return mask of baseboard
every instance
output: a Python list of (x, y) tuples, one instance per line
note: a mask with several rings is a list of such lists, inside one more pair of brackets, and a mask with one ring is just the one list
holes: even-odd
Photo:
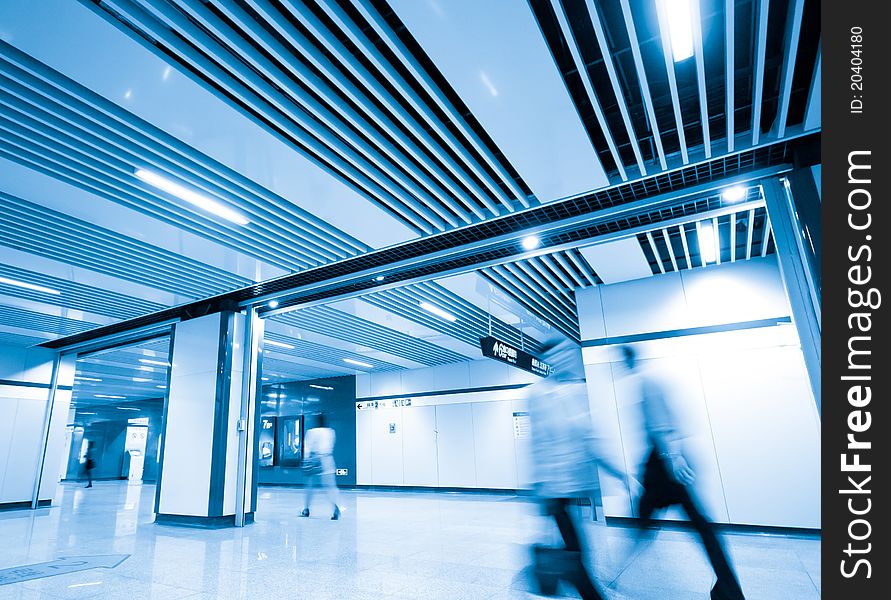
[[(16, 510), (31, 509), (31, 501), (23, 501), (19, 502), (12, 502), (0, 503), (0, 511), (9, 511)], [(38, 505), (37, 508), (46, 508), (51, 507), (52, 500), (48, 499), (38, 501)]]
[[(231, 527), (235, 526), (235, 515), (207, 517), (201, 516), (160, 514), (155, 515), (154, 523), (163, 525), (204, 529), (218, 529)], [(250, 524), (254, 522), (254, 512), (245, 514), (245, 524)]]

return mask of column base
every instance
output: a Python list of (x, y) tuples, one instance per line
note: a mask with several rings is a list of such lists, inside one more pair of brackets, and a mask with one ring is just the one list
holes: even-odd
[[(209, 529), (217, 529), (235, 526), (235, 515), (209, 517), (188, 515), (175, 515), (159, 513), (155, 515), (155, 524), (164, 525)], [(245, 513), (245, 524), (250, 524), (254, 522), (254, 512)]]
[[(14, 510), (31, 509), (31, 501), (23, 501), (21, 502), (10, 502), (0, 503), (0, 511)], [(46, 508), (50, 507), (52, 501), (48, 499), (38, 501), (38, 508)]]

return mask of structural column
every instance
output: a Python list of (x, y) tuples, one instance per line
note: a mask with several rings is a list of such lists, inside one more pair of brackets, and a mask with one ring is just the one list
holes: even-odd
[(768, 214), (773, 233), (781, 272), (791, 307), (793, 321), (797, 330), (818, 412), (821, 412), (821, 324), (819, 274), (819, 220), (811, 219), (812, 203), (819, 207), (819, 199), (807, 197), (807, 191), (802, 185), (796, 186), (795, 195), (789, 179), (770, 178), (761, 181)]
[(262, 322), (255, 319), (248, 328), (245, 315), (235, 311), (224, 311), (178, 322), (172, 332), (168, 392), (164, 408), (164, 430), (160, 461), (159, 488), (156, 497), (156, 522), (203, 527), (233, 526), (252, 522), (256, 503), (253, 453), (244, 451), (255, 444), (256, 373), (257, 339), (262, 337)]

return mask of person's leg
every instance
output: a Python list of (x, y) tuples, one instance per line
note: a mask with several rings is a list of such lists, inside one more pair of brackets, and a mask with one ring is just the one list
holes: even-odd
[(317, 476), (311, 475), (307, 477), (305, 485), (306, 489), (304, 507), (302, 514), (302, 516), (308, 517), (310, 513), (310, 508), (312, 501), (314, 493), (314, 489), (316, 482)]
[(92, 469), (87, 469), (86, 471), (87, 473), (88, 483), (86, 487), (90, 489), (93, 485), (92, 476)]
[(603, 596), (601, 595), (588, 572), (583, 559), (586, 553), (584, 544), (581, 540), (578, 529), (571, 515), (567, 509), (569, 499), (553, 499), (548, 501), (548, 512), (555, 520), (566, 550), (571, 557), (563, 576), (576, 588), (583, 600), (602, 600)]
[(330, 501), (333, 507), (333, 520), (339, 518), (340, 512), (338, 501), (338, 492), (336, 482), (335, 474), (333, 471), (324, 473), (321, 476), (321, 482), (328, 500)]
[(714, 526), (703, 514), (693, 496), (688, 492), (682, 502), (682, 506), (699, 535), (703, 544), (710, 562), (717, 577), (717, 581), (712, 592), (712, 599), (740, 600), (744, 598), (741, 588), (721, 542), (716, 533)]

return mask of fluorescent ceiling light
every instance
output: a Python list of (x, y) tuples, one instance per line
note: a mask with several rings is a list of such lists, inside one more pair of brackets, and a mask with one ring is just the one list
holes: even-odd
[(533, 250), (539, 247), (540, 243), (540, 238), (534, 235), (530, 235), (523, 238), (521, 243), (523, 248), (527, 250)]
[(269, 381), (269, 377), (261, 377), (261, 380), (264, 381)]
[(170, 366), (169, 365), (165, 360), (165, 362), (148, 359), (141, 358), (140, 357), (139, 362), (146, 364), (156, 365), (166, 367)]
[(274, 309), (278, 307), (279, 306), (279, 302), (276, 300), (271, 300), (268, 304), (269, 308)]
[(457, 317), (436, 306), (431, 304), (427, 302), (421, 302), (420, 305), (421, 308), (444, 319), (448, 321), (453, 322), (457, 321)]
[(148, 378), (136, 377), (135, 377), (131, 379), (133, 382), (142, 383), (148, 382), (152, 380)]
[(56, 295), (61, 295), (60, 291), (38, 285), (11, 279), (4, 277), (0, 277), (0, 283), (44, 293)]
[(245, 217), (223, 205), (205, 196), (160, 175), (142, 168), (137, 168), (134, 173), (136, 177), (155, 187), (220, 217), (240, 225), (246, 225), (250, 223)]
[(385, 277), (381, 275), (374, 277), (375, 281), (380, 282), (384, 280), (385, 278)]
[(139, 411), (140, 410), (139, 408), (129, 407), (121, 407), (119, 406), (115, 408), (119, 410)]
[(671, 43), (673, 58), (674, 62), (680, 62), (693, 56), (693, 46), (692, 13), (690, 0), (662, 0), (664, 13), (668, 23), (669, 35)]
[(292, 345), (272, 340), (265, 340), (265, 344), (269, 345), (283, 348), (288, 349), (292, 349), (296, 348)]
[(699, 243), (700, 253), (703, 259), (707, 263), (716, 262), (717, 258), (717, 253), (716, 249), (717, 245), (717, 241), (715, 232), (711, 224), (705, 224), (699, 230)]
[(725, 189), (722, 193), (722, 198), (729, 202), (738, 202), (746, 197), (746, 189), (743, 185), (738, 185)]
[(96, 413), (94, 412), (79, 412), (80, 415), (96, 415)]
[(165, 389), (168, 387), (165, 385), (157, 385), (156, 387), (159, 389)]
[(103, 380), (99, 378), (90, 377), (86, 376), (76, 376), (75, 379), (81, 381), (102, 382)]
[(113, 399), (126, 399), (126, 396), (116, 395), (94, 394), (94, 397), (98, 398)]
[(343, 358), (344, 362), (355, 365), (368, 368), (373, 368), (373, 365), (356, 360), (349, 358)]
[(334, 389), (333, 387), (327, 386), (322, 386), (314, 384), (309, 384), (309, 387), (317, 389), (330, 391)]

